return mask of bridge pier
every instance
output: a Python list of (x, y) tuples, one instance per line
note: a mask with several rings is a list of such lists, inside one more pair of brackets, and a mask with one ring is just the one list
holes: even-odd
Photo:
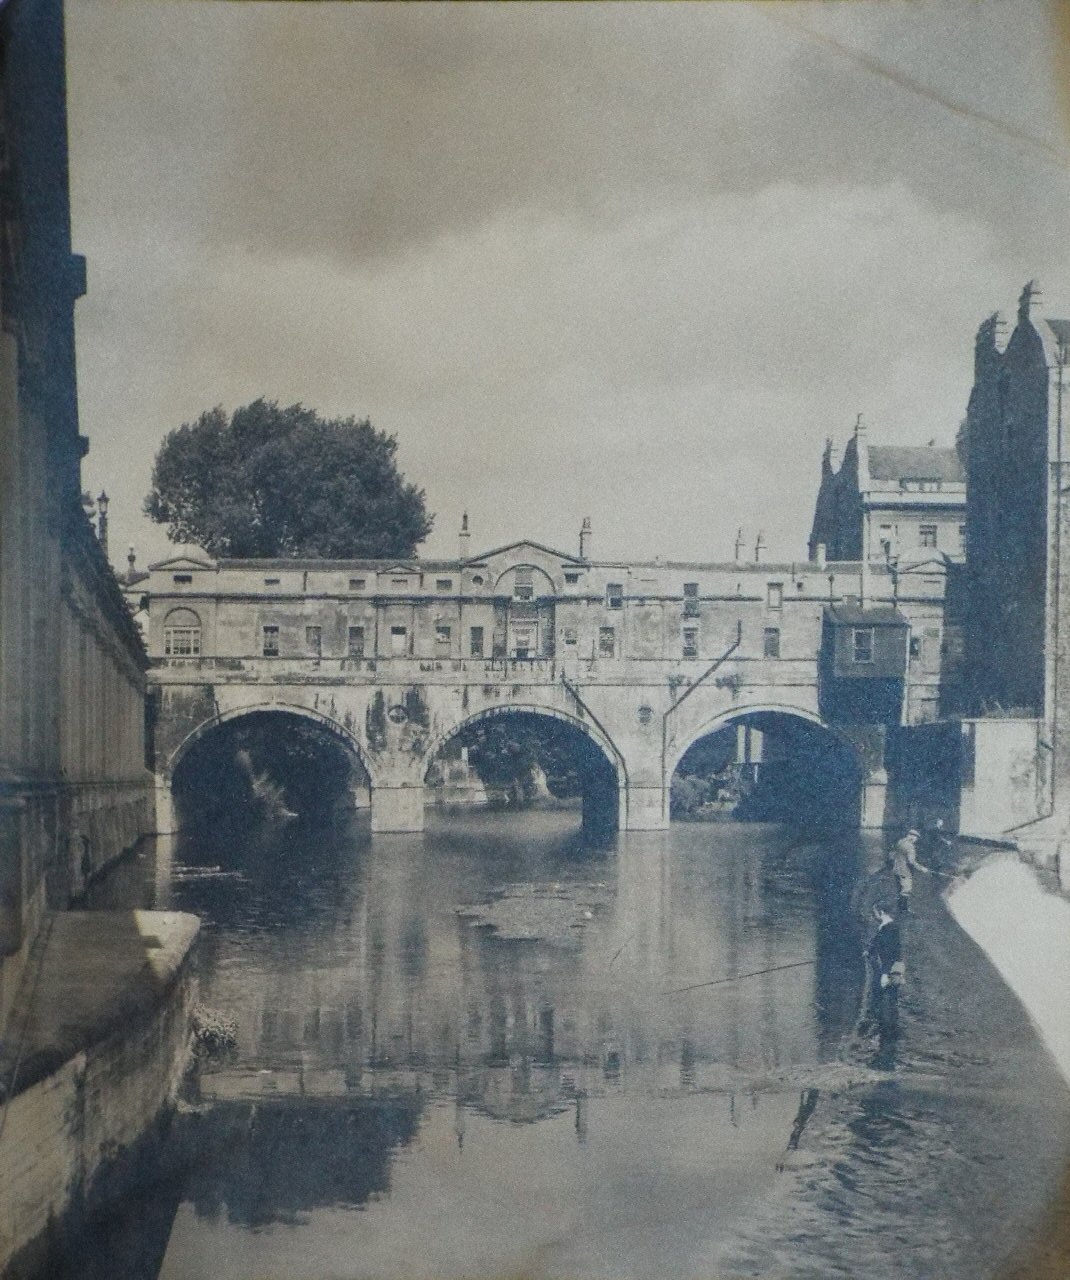
[(668, 795), (667, 788), (659, 785), (632, 785), (627, 788), (627, 795), (621, 794), (620, 815), (620, 829), (635, 831), (662, 830), (669, 826)]
[(155, 834), (162, 835), (170, 835), (176, 833), (178, 829), (170, 777), (156, 774), (154, 791), (155, 813)]
[(882, 768), (873, 771), (864, 779), (861, 788), (860, 825), (861, 829), (878, 829), (884, 827), (885, 823), (888, 780), (886, 771)]
[(424, 828), (425, 808), (425, 787), (420, 783), (406, 783), (399, 785), (383, 785), (375, 787), (372, 793), (371, 814), (371, 829), (373, 833), (389, 833), (422, 832)]

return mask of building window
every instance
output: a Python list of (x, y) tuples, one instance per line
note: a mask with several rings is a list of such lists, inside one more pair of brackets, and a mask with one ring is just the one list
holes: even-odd
[(780, 657), (780, 628), (768, 627), (763, 630), (763, 656), (766, 658), (773, 658), (775, 659)]
[(436, 579), (436, 590), (440, 592), (451, 592), (453, 584), (451, 579)]
[(699, 584), (696, 582), (685, 582), (683, 585), (683, 595), (684, 599), (683, 608), (684, 615), (688, 617), (697, 617), (699, 609), (698, 594), (698, 588)]
[(407, 587), (409, 584), (409, 579), (405, 578), (391, 578), (391, 585), (397, 587)]
[(606, 589), (606, 607), (613, 610), (621, 609), (623, 605), (623, 585), (618, 583), (608, 583)]
[(685, 658), (696, 658), (698, 655), (698, 627), (687, 627), (683, 629), (682, 638), (682, 656)]
[(484, 628), (481, 626), (475, 626), (470, 628), (470, 656), (476, 658), (482, 658), (484, 655)]
[(280, 585), (281, 580), (277, 577), (264, 578), (264, 586), (276, 586)]
[(476, 586), (480, 586), (484, 584), (484, 577), (478, 574), (474, 574), (472, 578), (472, 583)]
[(449, 645), (451, 638), (451, 628), (450, 624), (440, 622), (436, 622), (435, 627), (435, 638), (436, 644), (443, 645)]
[(406, 656), (408, 651), (408, 632), (406, 626), (392, 626), (390, 630), (390, 651), (393, 656)]
[(915, 659), (922, 657), (922, 638), (919, 636), (912, 636), (910, 639), (910, 658)]
[(175, 657), (192, 657), (199, 656), (201, 651), (201, 625), (199, 617), (192, 610), (179, 609), (171, 612), (165, 620), (164, 635), (165, 655)]
[(348, 629), (348, 656), (352, 658), (360, 658), (364, 656), (365, 648), (365, 629), (363, 625), (351, 625)]
[(192, 574), (187, 573), (173, 574), (173, 583), (181, 585), (191, 584), (193, 580)]
[(348, 591), (363, 591), (366, 586), (366, 578), (350, 578), (348, 584)]
[(565, 584), (572, 585), (578, 584), (580, 576), (578, 572), (566, 572), (564, 575)]
[(518, 568), (515, 572), (514, 597), (518, 600), (532, 600), (534, 595), (532, 569)]
[(958, 526), (958, 535), (959, 549), (961, 553), (965, 553), (967, 546), (967, 526), (963, 524)]
[(577, 628), (564, 628), (562, 633), (563, 643), (569, 646), (576, 646), (578, 639)]
[(919, 545), (924, 548), (937, 548), (937, 526), (934, 524), (924, 524), (919, 526)]
[(306, 649), (309, 654), (316, 657), (322, 656), (322, 630), (320, 626), (306, 626), (305, 630), (306, 640)]
[(767, 583), (767, 606), (769, 609), (778, 610), (782, 608), (783, 598), (783, 585), (780, 583)]
[(615, 628), (611, 626), (604, 626), (599, 628), (599, 636), (598, 634), (599, 647), (598, 651), (600, 656), (605, 657), (613, 657), (615, 654)]
[(279, 627), (275, 625), (265, 625), (262, 630), (262, 648), (263, 656), (268, 657), (279, 656)]
[(852, 646), (853, 662), (858, 663), (872, 663), (874, 659), (874, 629), (870, 627), (857, 627), (852, 629)]

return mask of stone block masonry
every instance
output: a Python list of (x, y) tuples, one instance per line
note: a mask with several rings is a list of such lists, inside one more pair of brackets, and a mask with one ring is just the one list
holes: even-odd
[(200, 922), (182, 913), (130, 911), (126, 912), (61, 912), (47, 918), (37, 952), (31, 956), (0, 1055), (0, 1249), (0, 1276), (7, 1280), (41, 1274), (54, 1235), (102, 1203), (127, 1192), (139, 1145), (169, 1114), (189, 1055), (190, 1012), (196, 989), (191, 956)]

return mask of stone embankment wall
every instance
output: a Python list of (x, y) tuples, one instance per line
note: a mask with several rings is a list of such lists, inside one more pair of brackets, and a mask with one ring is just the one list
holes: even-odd
[[(118, 913), (127, 919), (136, 914), (146, 949), (140, 958), (127, 940), (118, 947), (98, 942), (93, 963), (111, 971), (116, 986), (77, 1026), (77, 1012), (62, 1014), (63, 1006), (82, 1008), (76, 985), (43, 996), (61, 1009), (48, 1035), (37, 1036), (20, 1074), (25, 1085), (0, 1105), (0, 1278), (22, 1280), (48, 1273), (50, 1252), (95, 1209), (126, 1194), (137, 1180), (141, 1158), (151, 1146), (151, 1135), (165, 1127), (172, 1115), (177, 1089), (189, 1061), (191, 1012), (197, 989), (191, 951), (197, 928), (196, 918), (162, 913)], [(58, 923), (87, 922), (92, 929), (107, 928), (108, 913), (60, 913)], [(75, 949), (84, 947), (84, 939), (71, 939)], [(43, 985), (50, 983), (46, 963)]]

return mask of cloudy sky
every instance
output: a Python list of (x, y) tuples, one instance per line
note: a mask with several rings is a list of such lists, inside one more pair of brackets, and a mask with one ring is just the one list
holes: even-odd
[(1045, 313), (1070, 315), (1070, 135), (1059, 70), (1061, 0), (918, 0), (823, 4), (377, 5), (75, 0), (67, 12), (74, 246), (88, 257), (89, 294), (77, 305), (82, 428), (92, 440), (85, 481), (112, 496), (112, 557), (134, 542), (142, 562), (170, 552), (164, 531), (140, 515), (155, 450), (166, 431), (218, 403), (231, 408), (260, 396), (363, 417), (398, 435), (403, 470), (425, 488), (437, 523), (425, 551), (453, 555), (461, 509), (469, 510), (476, 548), (527, 536), (572, 550), (582, 516), (592, 516), (596, 556), (729, 558), (738, 525), (784, 559), (803, 554), (824, 437), (844, 440), (861, 411), (874, 441), (950, 443), (966, 406), (975, 325), (994, 309), (1011, 316), (1023, 281), (1039, 277)]

